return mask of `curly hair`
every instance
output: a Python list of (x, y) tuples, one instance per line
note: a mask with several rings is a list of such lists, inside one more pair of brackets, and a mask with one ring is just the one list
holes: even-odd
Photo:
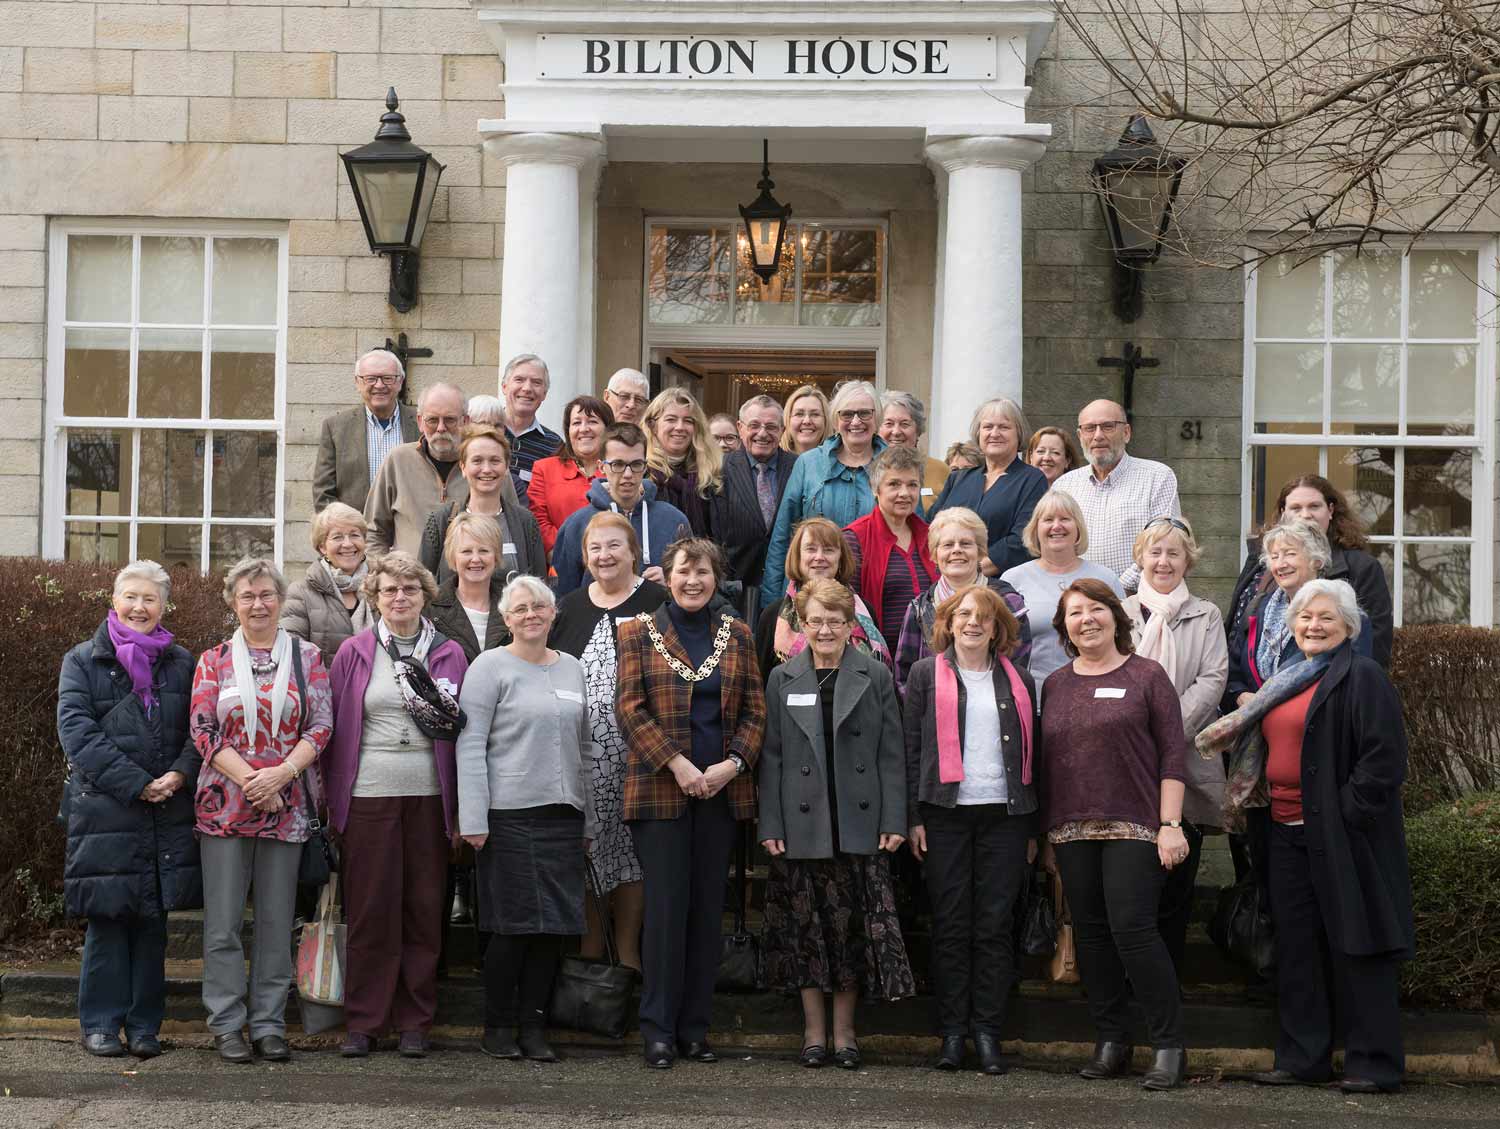
[(1287, 482), (1278, 494), (1276, 505), (1277, 522), (1283, 521), (1287, 501), (1292, 491), (1304, 487), (1319, 490), (1330, 510), (1331, 517), (1327, 535), (1333, 548), (1369, 550), (1364, 524), (1352, 511), (1344, 494), (1326, 478), (1315, 474), (1297, 475)]

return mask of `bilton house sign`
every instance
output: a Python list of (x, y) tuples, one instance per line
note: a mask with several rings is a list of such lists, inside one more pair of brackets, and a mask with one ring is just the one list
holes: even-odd
[(624, 38), (563, 34), (544, 34), (537, 37), (537, 77), (546, 79), (661, 78), (764, 80), (833, 79), (980, 81), (994, 79), (995, 51), (993, 36), (974, 35), (879, 37), (874, 36), (794, 37), (707, 37), (701, 36)]

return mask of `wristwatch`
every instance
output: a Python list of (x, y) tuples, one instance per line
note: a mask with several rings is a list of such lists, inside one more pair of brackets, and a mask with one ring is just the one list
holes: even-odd
[(736, 775), (742, 775), (748, 771), (748, 766), (745, 760), (739, 754), (731, 753), (726, 758), (734, 764), (736, 768)]
[(1181, 819), (1174, 820), (1163, 820), (1160, 825), (1163, 828), (1168, 828), (1181, 829), (1183, 824)]

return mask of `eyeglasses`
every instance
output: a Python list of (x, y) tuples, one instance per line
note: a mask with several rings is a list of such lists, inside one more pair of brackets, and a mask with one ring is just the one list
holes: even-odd
[(608, 470), (621, 475), (627, 471), (637, 475), (643, 473), (647, 465), (646, 461), (642, 459), (628, 460), (615, 459), (603, 462), (603, 466)]
[(636, 394), (619, 392), (612, 389), (606, 389), (608, 395), (625, 404), (641, 406), (646, 405), (649, 401), (647, 397)]
[(388, 387), (399, 383), (402, 378), (394, 375), (360, 375), (359, 380), (369, 386), (375, 386)]
[(1126, 425), (1126, 421), (1117, 420), (1091, 424), (1080, 424), (1078, 428), (1079, 433), (1086, 436), (1097, 433), (1106, 436), (1113, 435), (1117, 428)]
[(862, 422), (868, 422), (873, 420), (875, 413), (874, 408), (868, 409), (842, 410), (837, 413), (839, 420), (846, 424), (853, 422), (857, 419)]
[(846, 619), (819, 619), (804, 620), (804, 626), (813, 631), (820, 631), (824, 629), (837, 630), (847, 627), (850, 622)]
[(423, 426), (430, 430), (457, 431), (462, 421), (461, 417), (453, 416), (436, 417), (432, 416), (425, 416), (420, 420)]
[(1163, 516), (1149, 520), (1143, 528), (1143, 532), (1158, 525), (1165, 524), (1187, 535), (1191, 535), (1191, 531), (1185, 523), (1175, 518), (1168, 516)]
[(275, 591), (266, 592), (243, 592), (236, 594), (235, 601), (238, 606), (245, 608), (254, 607), (257, 603), (266, 606), (272, 606), (279, 602), (279, 597)]
[(743, 425), (748, 433), (769, 433), (774, 434), (779, 433), (782, 429), (781, 423), (753, 423)]
[(377, 591), (380, 597), (391, 598), (399, 594), (409, 599), (413, 599), (421, 595), (423, 591), (421, 585), (404, 585), (400, 586), (380, 586)]

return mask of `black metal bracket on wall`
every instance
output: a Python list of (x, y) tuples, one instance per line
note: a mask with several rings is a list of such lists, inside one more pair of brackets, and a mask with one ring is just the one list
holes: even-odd
[[(401, 332), (395, 341), (389, 338), (385, 340), (383, 348), (398, 357), (404, 371), (408, 370), (410, 358), (426, 359), (434, 356), (431, 348), (410, 346), (405, 332)], [(410, 403), (409, 390), (411, 385), (408, 372), (408, 379), (403, 382), (400, 397), (402, 403)]]
[(1122, 405), (1125, 411), (1127, 422), (1133, 422), (1133, 404), (1135, 375), (1138, 369), (1158, 367), (1161, 363), (1160, 359), (1144, 357), (1142, 348), (1129, 341), (1125, 341), (1121, 355), (1117, 357), (1099, 357), (1097, 363), (1100, 367), (1121, 369), (1123, 374)]

